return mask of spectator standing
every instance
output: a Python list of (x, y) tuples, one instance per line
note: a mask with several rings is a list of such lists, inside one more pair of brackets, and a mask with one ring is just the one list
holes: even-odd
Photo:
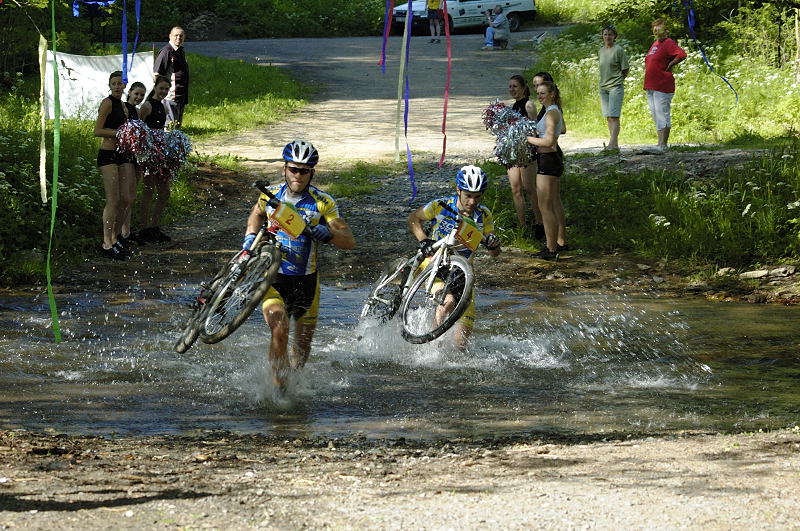
[(563, 159), (558, 143), (558, 139), (564, 127), (561, 111), (561, 102), (559, 90), (554, 83), (546, 81), (536, 87), (538, 101), (545, 107), (545, 114), (537, 123), (536, 129), (537, 135), (527, 137), (528, 142), (537, 147), (537, 173), (536, 178), (537, 194), (546, 236), (546, 248), (533, 256), (537, 258), (547, 260), (557, 260), (559, 251), (565, 251), (569, 248), (561, 233), (561, 224), (558, 213), (561, 204), (559, 179), (563, 173), (564, 168)]
[[(525, 196), (526, 194), (534, 214), (534, 222), (533, 229), (535, 239), (544, 239), (544, 228), (542, 222), (536, 194), (536, 187), (534, 177), (536, 173), (536, 162), (523, 166), (508, 166), (507, 172), (511, 189), (513, 202), (517, 217), (519, 227), (524, 229), (526, 225), (525, 206)], [(529, 117), (530, 89), (524, 77), (518, 74), (510, 77), (508, 83), (509, 94), (514, 100), (512, 108), (525, 117)], [(534, 149), (531, 145), (530, 149)]]
[(503, 11), (502, 6), (496, 5), (492, 11), (486, 11), (488, 28), (486, 29), (484, 50), (489, 50), (494, 49), (494, 44), (495, 40), (507, 40), (509, 33), (509, 22)]
[(175, 121), (178, 127), (182, 124), (184, 109), (189, 101), (189, 67), (185, 55), (185, 50), (183, 45), (185, 41), (185, 31), (181, 26), (176, 26), (171, 29), (169, 36), (169, 43), (161, 49), (154, 64), (154, 79), (159, 75), (167, 77), (171, 82), (170, 90), (166, 100), (168, 104), (168, 114), (171, 121)]
[[(126, 260), (129, 252), (118, 239), (126, 210), (135, 199), (135, 192), (136, 175), (133, 161), (117, 152), (117, 129), (129, 120), (137, 118), (135, 107), (121, 100), (126, 86), (123, 81), (121, 70), (110, 73), (109, 80), (110, 95), (100, 103), (94, 129), (94, 136), (99, 137), (101, 141), (97, 159), (97, 165), (100, 171), (105, 191), (105, 204), (102, 214), (103, 238), (100, 251), (103, 256), (116, 260)], [(133, 198), (129, 193), (131, 188), (134, 192)]]
[(440, 28), (441, 12), (441, 0), (427, 0), (427, 10), (430, 28), (431, 38), (429, 42), (432, 43), (440, 43), (441, 27)]
[[(157, 174), (149, 171), (144, 174), (140, 207), (140, 223), (142, 228), (136, 236), (143, 242), (151, 242), (158, 243), (171, 241), (171, 237), (160, 230), (160, 220), (168, 204), (170, 196), (170, 180), (172, 176), (167, 172)], [(170, 86), (170, 80), (163, 76), (157, 76), (154, 87), (140, 109), (140, 117), (151, 130), (163, 130), (167, 119), (165, 107), (165, 99), (168, 94)], [(153, 205), (153, 196), (157, 191), (157, 199)]]
[(657, 150), (663, 153), (668, 149), (668, 142), (671, 126), (671, 103), (675, 90), (675, 82), (672, 70), (674, 66), (684, 60), (687, 54), (676, 42), (668, 37), (669, 29), (664, 19), (659, 18), (652, 22), (651, 27), (655, 40), (645, 57), (644, 89), (647, 94), (648, 104), (657, 130), (658, 138)]
[(612, 25), (604, 27), (602, 33), (603, 45), (598, 51), (600, 76), (599, 83), (599, 89), (602, 114), (607, 119), (609, 134), (609, 141), (606, 147), (607, 150), (619, 150), (618, 139), (620, 128), (621, 109), (624, 96), (624, 81), (630, 70), (628, 58), (624, 50), (615, 42), (618, 35), (616, 28)]
[[(138, 167), (136, 169), (136, 178), (129, 183), (129, 187), (125, 193), (131, 198), (130, 203), (123, 215), (123, 221), (116, 239), (127, 249), (132, 248), (133, 244), (138, 243), (136, 237), (131, 231), (131, 218), (132, 208), (135, 201), (136, 190), (140, 174)], [(131, 84), (128, 90), (128, 95), (126, 107), (128, 108), (129, 118), (131, 120), (139, 119), (137, 107), (144, 99), (146, 92), (146, 88), (143, 83), (138, 81)]]

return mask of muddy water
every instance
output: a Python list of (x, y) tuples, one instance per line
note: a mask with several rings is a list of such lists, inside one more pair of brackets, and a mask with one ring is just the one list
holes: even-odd
[(181, 356), (172, 350), (175, 333), (185, 313), (182, 306), (192, 295), (193, 287), (177, 285), (163, 289), (65, 296), (58, 300), (64, 342), (53, 343), (46, 298), (0, 297), (0, 425), (70, 433), (125, 434), (182, 433), (198, 429), (225, 429), (295, 436), (362, 434), (368, 437), (482, 437), (544, 433), (658, 432), (684, 429), (701, 430), (752, 429), (784, 426), (796, 420), (800, 408), (794, 394), (800, 373), (796, 327), (800, 309), (579, 293), (556, 294), (479, 291), (477, 312), (479, 317), (468, 353), (454, 351), (447, 337), (431, 345), (405, 344), (395, 326), (366, 327), (355, 321), (366, 288), (324, 286), (321, 317), (310, 364), (294, 378), (287, 395), (279, 398), (268, 384), (265, 356), (267, 333), (256, 314), (230, 338), (217, 345), (198, 344)]

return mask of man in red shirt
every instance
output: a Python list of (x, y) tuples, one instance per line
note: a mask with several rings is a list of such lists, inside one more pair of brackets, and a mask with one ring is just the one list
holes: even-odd
[(652, 21), (651, 28), (656, 40), (651, 46), (645, 57), (644, 91), (646, 90), (649, 107), (656, 126), (658, 137), (658, 151), (666, 152), (671, 125), (670, 113), (671, 101), (675, 91), (675, 81), (671, 69), (687, 57), (686, 52), (673, 40), (668, 38), (669, 30), (664, 19), (659, 19)]

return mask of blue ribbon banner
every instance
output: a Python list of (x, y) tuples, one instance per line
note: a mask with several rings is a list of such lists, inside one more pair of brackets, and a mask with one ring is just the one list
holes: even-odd
[(102, 7), (107, 7), (115, 3), (117, 0), (74, 0), (72, 9), (73, 9), (73, 17), (79, 17), (80, 15), (79, 5), (81, 3), (89, 5), (96, 5)]
[(699, 50), (703, 59), (710, 71), (722, 79), (734, 93), (735, 97), (735, 103), (738, 104), (739, 98), (737, 91), (725, 77), (717, 73), (709, 61), (702, 46), (698, 40), (695, 32), (696, 16), (693, 4), (693, 0), (682, 0), (684, 6), (687, 11), (687, 23), (691, 38)]

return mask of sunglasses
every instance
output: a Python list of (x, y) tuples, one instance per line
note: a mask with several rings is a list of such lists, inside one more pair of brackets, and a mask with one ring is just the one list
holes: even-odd
[(287, 169), (293, 174), (307, 175), (308, 174), (312, 171), (312, 169), (306, 168), (299, 168), (290, 166), (286, 166), (286, 170)]

